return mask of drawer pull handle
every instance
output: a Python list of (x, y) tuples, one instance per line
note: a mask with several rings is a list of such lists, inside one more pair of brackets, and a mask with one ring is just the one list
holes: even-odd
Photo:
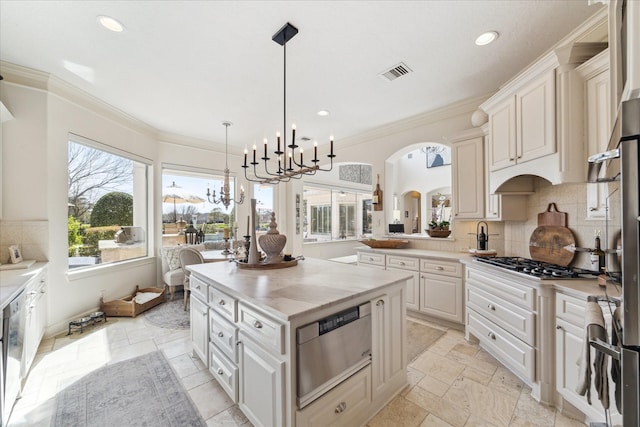
[(205, 311), (201, 313), (203, 317), (206, 317), (208, 313), (206, 312), (208, 311)]
[(219, 375), (223, 375), (224, 372), (223, 371), (220, 367), (217, 371), (218, 376)]
[(436, 269), (440, 271), (444, 270), (445, 269), (441, 266), (437, 266)]
[(334, 412), (337, 414), (339, 414), (343, 412), (346, 408), (347, 404), (343, 401), (336, 407)]
[(196, 285), (195, 288), (197, 289), (201, 289), (200, 285)]
[(236, 344), (236, 346), (240, 346), (242, 343), (242, 341), (237, 341)]
[(488, 304), (488, 306), (487, 306), (490, 310), (495, 311), (496, 309), (494, 305), (492, 304)]
[(493, 332), (489, 332), (488, 335), (488, 337), (492, 339), (492, 340), (496, 340), (496, 336)]
[(218, 303), (219, 305), (224, 306), (226, 304), (224, 300), (222, 299), (220, 299)]
[(562, 326), (558, 325), (556, 327), (557, 330), (561, 330), (562, 328)]
[(369, 257), (369, 261), (373, 261), (375, 260), (371, 257)]
[(261, 322), (256, 320), (253, 325), (255, 328), (260, 329), (264, 326), (262, 324)]
[(219, 332), (217, 335), (219, 336), (217, 337), (223, 338), (224, 336), (223, 332)]
[(405, 264), (405, 262), (401, 261), (400, 260), (399, 264), (404, 266)]
[(376, 306), (382, 306), (384, 305), (384, 301), (383, 300), (379, 300), (376, 302)]

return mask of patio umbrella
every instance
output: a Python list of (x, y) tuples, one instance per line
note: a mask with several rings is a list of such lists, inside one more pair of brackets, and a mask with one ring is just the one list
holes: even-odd
[(177, 185), (173, 182), (171, 186), (167, 187), (168, 191), (164, 192), (162, 199), (163, 203), (173, 203), (174, 207), (174, 221), (178, 222), (177, 221), (177, 213), (176, 204), (190, 203), (193, 204), (203, 203), (205, 200), (201, 197), (184, 193), (180, 191), (181, 187)]

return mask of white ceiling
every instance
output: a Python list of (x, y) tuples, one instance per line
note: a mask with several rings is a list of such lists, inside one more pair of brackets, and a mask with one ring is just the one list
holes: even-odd
[[(272, 35), (288, 21), (300, 31), (287, 45), (287, 125), (297, 123), (297, 137), (309, 137), (324, 145), (332, 133), (337, 141), (401, 119), (428, 112), (460, 100), (492, 92), (603, 6), (588, 4), (587, 0), (549, 1), (127, 1), (4, 1), (0, 2), (0, 56), (1, 60), (50, 73), (164, 132), (224, 143), (224, 119), (235, 123), (229, 130), (229, 144), (243, 147), (273, 137), (283, 126), (283, 48), (271, 40)], [(127, 28), (121, 33), (112, 33), (97, 25), (96, 15), (107, 15), (117, 18)], [(402, 61), (414, 72), (389, 83), (379, 74)], [(497, 30), (501, 37), (491, 45), (479, 47), (474, 44), (475, 37), (486, 30)], [(329, 117), (320, 117), (315, 113), (322, 108), (331, 111)]]

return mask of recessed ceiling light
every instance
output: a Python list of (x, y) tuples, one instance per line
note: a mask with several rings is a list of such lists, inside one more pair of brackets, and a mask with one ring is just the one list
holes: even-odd
[(317, 112), (317, 115), (322, 116), (328, 116), (330, 114), (328, 110), (321, 110)]
[(476, 38), (475, 43), (476, 45), (481, 46), (487, 45), (491, 43), (497, 39), (499, 35), (500, 34), (496, 31), (489, 31), (482, 34)]
[(102, 15), (97, 16), (97, 21), (105, 28), (111, 31), (116, 32), (123, 32), (124, 28), (123, 24), (118, 21), (114, 18), (108, 16)]

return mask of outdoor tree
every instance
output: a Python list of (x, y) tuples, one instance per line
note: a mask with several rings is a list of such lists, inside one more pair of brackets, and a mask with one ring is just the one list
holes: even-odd
[(96, 200), (100, 194), (116, 190), (120, 186), (131, 181), (132, 161), (106, 152), (82, 145), (70, 142), (68, 146), (68, 171), (69, 175), (68, 190), (69, 215), (86, 222), (88, 213), (92, 207), (92, 202)]
[(133, 225), (133, 197), (127, 193), (119, 192), (111, 192), (101, 197), (96, 203), (92, 211), (90, 221), (92, 227), (108, 226), (112, 225), (129, 226)]

